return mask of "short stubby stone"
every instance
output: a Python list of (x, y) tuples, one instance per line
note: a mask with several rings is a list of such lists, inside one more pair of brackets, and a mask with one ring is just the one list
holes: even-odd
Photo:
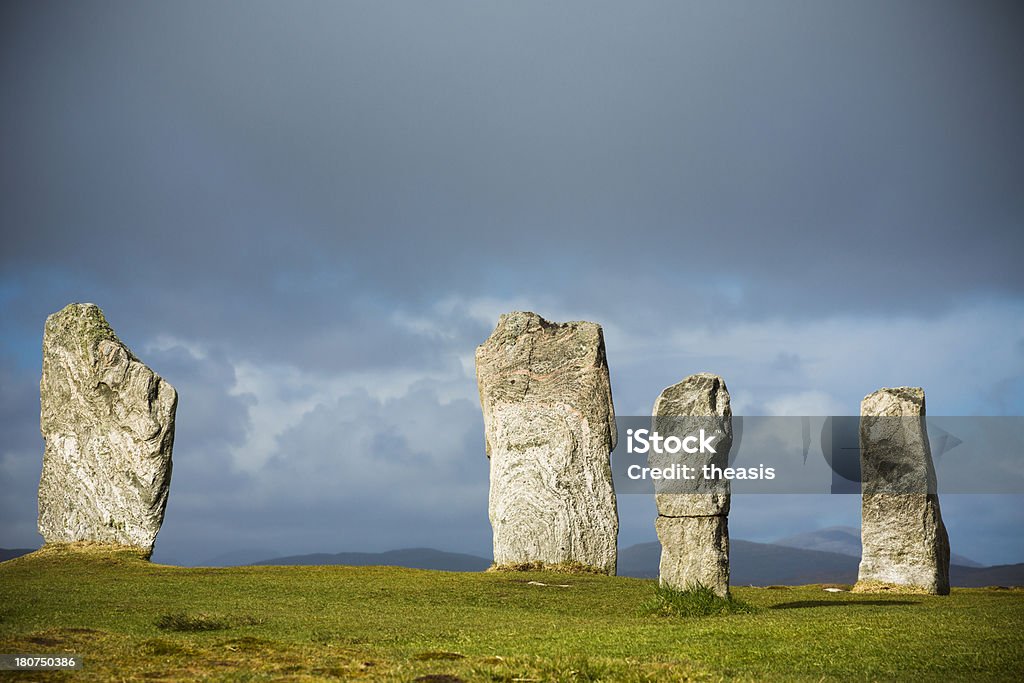
[(713, 516), (673, 517), (658, 516), (656, 523), (656, 532), (662, 547), (659, 569), (660, 584), (683, 590), (692, 588), (699, 584), (724, 597), (729, 594), (729, 551), (728, 518), (722, 514)]
[(648, 461), (654, 468), (674, 464), (689, 466), (693, 480), (656, 481), (655, 496), (658, 513), (656, 528), (661, 545), (660, 582), (664, 585), (683, 590), (701, 585), (722, 596), (729, 594), (728, 517), (730, 502), (730, 485), (728, 480), (706, 479), (702, 473), (705, 466), (727, 467), (732, 443), (732, 413), (728, 389), (720, 376), (699, 372), (666, 389), (658, 396), (653, 409), (652, 430), (664, 437), (677, 436), (680, 440), (703, 433), (705, 437), (714, 435), (713, 452), (651, 454)]
[(177, 394), (174, 388), (135, 357), (116, 335), (99, 308), (92, 304), (71, 304), (47, 318), (44, 329), (40, 424), (45, 446), (39, 490), (38, 528), (46, 544), (95, 543), (139, 548), (148, 557), (162, 523), (169, 489)]
[(499, 567), (522, 564), (579, 565), (610, 574), (616, 573), (618, 520), (609, 456), (616, 443), (614, 412), (602, 330), (598, 324), (587, 322), (552, 323), (529, 311), (501, 315), (493, 334), (476, 350), (476, 369), (484, 421), (486, 450), (490, 461), (489, 515), (493, 530), (494, 563)]
[(941, 517), (934, 470), (925, 423), (925, 395), (922, 389), (914, 387), (883, 388), (867, 397), (861, 403), (860, 442), (862, 490), (862, 555), (856, 592), (902, 590), (944, 595), (949, 593), (949, 566), (950, 550), (948, 536)]

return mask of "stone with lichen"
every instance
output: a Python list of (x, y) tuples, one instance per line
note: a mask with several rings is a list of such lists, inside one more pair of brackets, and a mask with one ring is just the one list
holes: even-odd
[(883, 388), (865, 397), (861, 405), (860, 440), (862, 491), (862, 556), (857, 584), (854, 589), (859, 592), (897, 591), (948, 594), (950, 549), (947, 533), (942, 520), (936, 488), (936, 476), (931, 456), (925, 420), (925, 392), (919, 387)]
[(618, 520), (609, 459), (616, 440), (613, 406), (602, 329), (592, 322), (552, 323), (529, 311), (502, 314), (492, 335), (476, 351), (476, 368), (485, 429), (486, 450), (490, 460), (489, 515), (493, 530), (494, 562), (499, 567), (538, 562), (540, 566), (578, 565), (614, 575), (616, 569)]
[(69, 305), (46, 319), (43, 342), (43, 368), (40, 386), (41, 412), (40, 424), (45, 446), (39, 490), (39, 531), (47, 545), (76, 544), (102, 544), (139, 549), (146, 557), (150, 554), (163, 519), (169, 489), (177, 394), (173, 387), (145, 365), (118, 338), (97, 305), (78, 303)]
[(703, 475), (704, 465), (715, 465), (723, 469), (727, 466), (732, 443), (732, 414), (729, 392), (722, 377), (709, 373), (697, 373), (662, 391), (653, 407), (652, 430), (665, 438), (675, 436), (681, 440), (702, 430), (708, 435), (715, 435), (714, 453), (649, 454), (649, 465), (663, 469), (674, 464), (691, 468), (694, 479), (657, 480), (655, 491), (657, 510), (656, 531), (662, 547), (659, 574), (661, 584), (682, 590), (703, 586), (724, 597), (729, 595), (729, 552), (728, 519), (731, 492), (728, 480), (707, 479)]

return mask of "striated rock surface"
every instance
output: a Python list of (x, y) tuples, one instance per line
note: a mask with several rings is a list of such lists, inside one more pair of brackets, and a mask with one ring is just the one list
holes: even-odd
[(696, 478), (692, 480), (662, 480), (656, 482), (655, 494), (658, 513), (656, 529), (662, 548), (660, 567), (660, 583), (679, 589), (685, 589), (699, 583), (726, 597), (729, 591), (728, 516), (730, 501), (730, 486), (728, 480), (706, 480), (702, 474), (702, 467), (712, 464), (725, 469), (732, 443), (732, 414), (728, 390), (721, 377), (708, 373), (699, 373), (665, 389), (655, 401), (651, 428), (663, 437), (697, 435), (702, 429), (707, 435), (716, 434), (713, 453), (650, 454), (650, 466), (664, 467), (672, 463), (691, 466)]
[(175, 389), (136, 358), (115, 334), (99, 308), (92, 304), (71, 304), (46, 319), (43, 343), (43, 370), (40, 384), (41, 428), (45, 446), (39, 492), (39, 531), (47, 544), (86, 542), (136, 547), (149, 556), (162, 523), (169, 488), (177, 395)]
[(935, 475), (925, 423), (925, 394), (920, 387), (883, 388), (865, 397), (861, 405), (860, 440), (862, 480), (862, 556), (856, 590), (862, 592), (895, 589), (944, 595), (949, 593), (949, 540), (941, 517)]
[(551, 565), (578, 563), (613, 575), (616, 571), (618, 519), (609, 456), (617, 441), (602, 327), (590, 322), (552, 323), (529, 311), (501, 315), (493, 334), (476, 350), (476, 367), (490, 468), (489, 515), (493, 530), (494, 561), (498, 567), (530, 562)]

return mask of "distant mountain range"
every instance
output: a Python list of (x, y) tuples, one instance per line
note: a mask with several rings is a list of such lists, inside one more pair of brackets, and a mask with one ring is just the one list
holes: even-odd
[(334, 554), (317, 554), (290, 556), (258, 561), (250, 563), (256, 565), (330, 565), (373, 566), (377, 565), (464, 572), (484, 571), (492, 564), (491, 560), (472, 555), (447, 552), (429, 548), (410, 548), (377, 553), (345, 552)]
[(226, 552), (207, 559), (197, 564), (200, 566), (217, 567), (226, 566), (239, 566), (257, 564), (269, 557), (275, 557), (280, 554), (278, 551), (266, 549), (260, 549), (243, 549)]
[(6, 549), (0, 548), (0, 562), (12, 559), (35, 551), (33, 549)]
[[(788, 537), (773, 543), (758, 543), (734, 539), (730, 541), (731, 581), (732, 585), (800, 585), (812, 583), (830, 583), (851, 584), (856, 581), (859, 561), (859, 531), (848, 527), (834, 527)], [(412, 548), (376, 553), (343, 552), (274, 557), (273, 551), (245, 550), (222, 554), (203, 564), (207, 566), (266, 565), (309, 565), (392, 566), (451, 571), (482, 571), (490, 566), (492, 560), (479, 556), (447, 552), (429, 548)], [(1004, 586), (1024, 586), (1024, 564), (982, 567), (968, 559), (954, 556), (974, 566), (958, 563), (951, 564), (951, 584), (961, 587)], [(619, 552), (618, 573), (624, 577), (657, 578), (661, 550), (658, 541), (628, 546)], [(0, 561), (26, 554), (32, 550), (0, 550)], [(848, 552), (838, 552), (789, 545), (795, 543), (820, 547), (841, 548)], [(856, 554), (850, 552), (856, 546)]]
[[(860, 529), (846, 526), (835, 526), (818, 530), (800, 533), (775, 540), (774, 544), (789, 547), (838, 553), (859, 558), (861, 554), (861, 540)], [(983, 565), (971, 559), (952, 552), (951, 557), (951, 564), (967, 567), (982, 567)]]
[[(777, 544), (756, 543), (742, 540), (730, 540), (730, 580), (733, 585), (800, 585), (812, 583), (854, 584), (857, 580), (859, 557), (839, 553), (793, 548)], [(972, 567), (950, 564), (951, 585), (963, 587), (979, 587), (996, 585), (1009, 586), (1024, 586), (1024, 563), (989, 567)], [(647, 578), (657, 578), (660, 558), (660, 543), (652, 542), (628, 547), (620, 551), (618, 570), (619, 575)]]
[[(832, 527), (783, 538), (774, 543), (758, 543), (735, 539), (730, 541), (731, 581), (734, 585), (799, 585), (811, 583), (834, 583), (853, 584), (857, 578), (860, 550), (860, 531), (851, 527)], [(260, 565), (297, 565), (340, 564), (357, 566), (386, 565), (453, 571), (482, 571), (492, 563), (484, 557), (419, 548), (376, 553), (349, 553), (298, 555), (248, 562)], [(955, 586), (972, 587), (995, 585), (1024, 585), (1024, 564), (983, 567), (968, 558), (953, 554), (954, 562), (951, 566), (951, 581)], [(623, 576), (654, 578), (658, 576), (661, 549), (658, 541), (633, 545), (619, 551), (618, 573)]]
[[(791, 548), (773, 544), (757, 543), (735, 539), (730, 539), (730, 582), (735, 585), (799, 585), (811, 583), (854, 583), (857, 578), (859, 560), (843, 554)], [(620, 575), (644, 578), (654, 578), (658, 577), (661, 548), (659, 542), (649, 542), (628, 547), (620, 551), (618, 570)]]

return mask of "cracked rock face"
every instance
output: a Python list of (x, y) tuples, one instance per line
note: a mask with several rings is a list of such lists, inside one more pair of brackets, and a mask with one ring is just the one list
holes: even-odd
[(39, 531), (47, 544), (85, 541), (134, 547), (150, 554), (163, 520), (171, 474), (171, 463), (177, 395), (174, 388), (137, 359), (115, 334), (98, 307), (92, 304), (71, 304), (47, 318), (44, 331), (42, 379), (40, 383), (41, 431), (46, 444), (39, 490)]
[(489, 515), (493, 530), (494, 562), (499, 566), (538, 561), (547, 565), (578, 563), (613, 575), (616, 569), (618, 520), (609, 456), (616, 442), (613, 406), (602, 329), (591, 322), (552, 323), (529, 311), (502, 314), (492, 335), (476, 350), (476, 369), (485, 429), (486, 450), (490, 461)]
[(925, 423), (925, 398), (923, 389), (915, 387), (883, 388), (867, 397), (861, 403), (860, 440), (862, 480), (862, 554), (856, 591), (883, 590), (894, 587), (935, 594), (949, 594), (949, 540), (942, 520), (936, 488), (936, 479)]
[(723, 469), (727, 467), (732, 441), (732, 414), (728, 390), (721, 377), (706, 372), (687, 377), (681, 382), (665, 389), (655, 401), (651, 428), (664, 437), (696, 435), (700, 430), (718, 435), (714, 443), (715, 453), (705, 453), (662, 455), (650, 454), (650, 466), (661, 467), (674, 463), (691, 466), (696, 478), (690, 481), (664, 480), (656, 482), (655, 498), (658, 510), (656, 529), (661, 545), (660, 578), (661, 584), (680, 589), (687, 589), (698, 583), (725, 597), (729, 591), (729, 568), (728, 515), (730, 503), (730, 486), (727, 480), (705, 480), (701, 471), (704, 465), (714, 464)]

